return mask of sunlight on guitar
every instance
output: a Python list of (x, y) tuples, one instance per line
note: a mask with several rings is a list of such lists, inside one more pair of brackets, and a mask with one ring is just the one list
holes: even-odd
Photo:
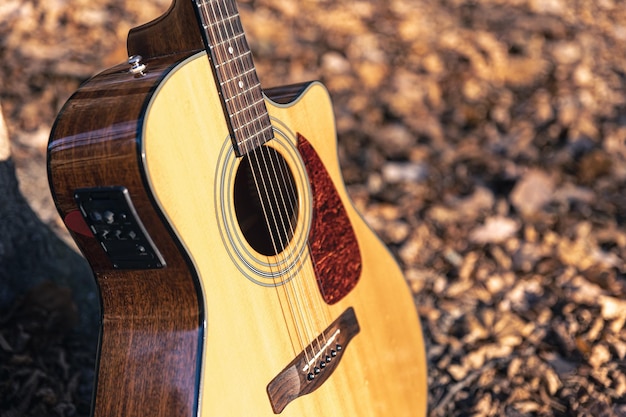
[(354, 209), (345, 190), (337, 158), (333, 109), (327, 90), (318, 82), (261, 90), (234, 0), (175, 0), (165, 15), (130, 32), (128, 42), (130, 60), (94, 76), (68, 100), (56, 120), (47, 150), (51, 190), (62, 218), (93, 269), (100, 290), (103, 310), (94, 410), (94, 416), (300, 416), (393, 417), (425, 415), (427, 400), (426, 363), (420, 324), (410, 292), (396, 262)]

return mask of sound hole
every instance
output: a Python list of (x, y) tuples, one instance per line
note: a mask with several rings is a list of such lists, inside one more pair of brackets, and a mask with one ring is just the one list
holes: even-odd
[(297, 189), (291, 172), (286, 161), (281, 154), (271, 147), (263, 146), (243, 156), (236, 175), (234, 186), (234, 203), (237, 220), (241, 230), (246, 240), (258, 253), (268, 256), (275, 255), (283, 251), (293, 236), (297, 219), (297, 211), (298, 198)]

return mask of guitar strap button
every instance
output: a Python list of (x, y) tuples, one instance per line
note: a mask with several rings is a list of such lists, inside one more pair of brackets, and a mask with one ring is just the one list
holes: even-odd
[(145, 75), (144, 71), (146, 67), (146, 65), (142, 63), (142, 59), (143, 59), (141, 55), (134, 55), (128, 58), (128, 64), (132, 66), (131, 67), (128, 72), (136, 76), (143, 76)]

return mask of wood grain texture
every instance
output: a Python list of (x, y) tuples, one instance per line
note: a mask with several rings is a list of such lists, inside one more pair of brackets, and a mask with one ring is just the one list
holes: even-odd
[(103, 72), (85, 84), (65, 105), (54, 126), (48, 148), (48, 166), (51, 189), (62, 218), (77, 209), (73, 196), (74, 189), (107, 186), (124, 186), (128, 188), (136, 209), (146, 228), (167, 261), (168, 267), (160, 270), (138, 271), (119, 271), (114, 269), (96, 239), (85, 234), (73, 233), (73, 237), (90, 263), (100, 290), (102, 305), (102, 322), (94, 412), (94, 416), (192, 416), (196, 414), (198, 385), (197, 367), (200, 355), (202, 307), (197, 292), (195, 275), (154, 205), (144, 182), (138, 146), (138, 132), (145, 102), (167, 69), (183, 57), (179, 55), (149, 62), (150, 70), (145, 77), (136, 78), (126, 72), (126, 66), (122, 65)]
[[(224, 172), (220, 166), (220, 155), (229, 138), (206, 55), (199, 54), (172, 71), (148, 106), (143, 131), (146, 176), (157, 202), (186, 249), (199, 275), (207, 316), (200, 395), (201, 416), (274, 416), (266, 390), (268, 384), (305, 346), (348, 308), (354, 308), (361, 330), (350, 343), (350, 348), (330, 378), (314, 392), (294, 400), (282, 411), (281, 416), (424, 416), (426, 403), (426, 365), (420, 326), (411, 295), (397, 264), (353, 208), (343, 186), (337, 159), (332, 107), (326, 89), (320, 83), (312, 83), (293, 102), (286, 104), (266, 103), (276, 129), (286, 133), (293, 146), (297, 147), (297, 133), (307, 138), (325, 166), (355, 232), (362, 255), (362, 271), (360, 281), (342, 300), (330, 306), (324, 302), (317, 289), (313, 264), (307, 259), (294, 279), (277, 287), (260, 285), (241, 275), (247, 266), (226, 249), (230, 239), (246, 243), (244, 237), (236, 232), (224, 238), (215, 219), (219, 216), (233, 216), (233, 208), (226, 207), (223, 214), (214, 189), (232, 183), (235, 173)], [(299, 190), (301, 208), (312, 204), (309, 193)], [(303, 311), (290, 301), (304, 289)], [(267, 262), (281, 262), (280, 257), (269, 256)], [(283, 155), (290, 164), (302, 163)], [(301, 310), (304, 317), (304, 326), (297, 315)], [(297, 336), (302, 329), (302, 343)], [(195, 114), (191, 109), (203, 109)]]
[(173, 0), (172, 4), (165, 14), (154, 20), (138, 27), (131, 29), (128, 36), (127, 45), (129, 56), (140, 55), (145, 59), (184, 52), (203, 50), (204, 45), (201, 33), (197, 24), (193, 0)]
[(357, 240), (352, 226), (334, 185), (328, 174), (324, 165), (307, 139), (299, 133), (297, 148), (301, 154), (309, 176), (313, 199), (313, 221), (309, 237), (310, 254), (321, 294), (326, 303), (333, 304), (345, 297), (357, 284), (362, 268), (361, 256)]
[(278, 86), (270, 88), (264, 89), (264, 93), (266, 97), (274, 103), (281, 105), (286, 105), (296, 100), (306, 89), (312, 82), (304, 82), (282, 86)]

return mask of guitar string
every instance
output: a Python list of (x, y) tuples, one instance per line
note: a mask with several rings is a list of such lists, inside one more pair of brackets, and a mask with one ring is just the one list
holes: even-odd
[[(205, 29), (214, 34), (213, 41), (209, 46), (210, 50), (215, 54), (220, 56), (220, 62), (214, 63), (218, 71), (228, 70), (227, 66), (238, 63), (237, 60), (229, 60), (228, 55), (223, 53), (222, 48), (227, 41), (231, 41), (234, 36), (221, 35), (220, 28), (224, 28), (223, 23), (224, 18), (220, 10), (219, 17), (214, 7), (208, 7), (206, 2), (204, 2), (201, 9), (205, 14), (206, 18)], [(235, 138), (242, 136), (248, 138), (254, 138), (253, 132), (250, 130), (250, 126), (246, 121), (245, 113), (250, 111), (250, 105), (242, 105), (241, 96), (233, 90), (232, 84), (235, 80), (234, 77), (224, 77), (218, 80), (220, 83), (220, 88), (228, 91), (229, 97), (223, 97), (228, 110), (228, 116), (235, 122), (237, 130), (235, 133)], [(243, 70), (238, 70), (239, 74), (245, 75)], [(209, 10), (212, 11), (213, 18), (211, 18)], [(234, 109), (241, 109), (236, 111)]]
[[(255, 186), (260, 197), (260, 201), (263, 206), (264, 217), (265, 217), (268, 229), (272, 235), (272, 244), (274, 247), (274, 251), (278, 254), (284, 252), (284, 247), (279, 251), (276, 245), (276, 240), (273, 235), (271, 225), (269, 225), (269, 219), (270, 217), (267, 212), (267, 209), (263, 203), (263, 199), (261, 196), (262, 193), (258, 178), (257, 179), (255, 174), (254, 176)], [(292, 308), (293, 303), (291, 300), (292, 297), (287, 293), (287, 300), (290, 307), (293, 322), (297, 332), (300, 340), (300, 344), (305, 351), (305, 355), (308, 361), (308, 353), (305, 348), (306, 344), (302, 340), (300, 336), (301, 332), (298, 325), (298, 320), (296, 320), (293, 311), (293, 306)], [(216, 15), (218, 14), (215, 8), (211, 8), (216, 19), (220, 19), (217, 21), (224, 21), (222, 11), (218, 9), (219, 11), (219, 17)], [(216, 31), (210, 27), (206, 29), (210, 29), (213, 30), (213, 34), (216, 39), (222, 40), (220, 36), (220, 32)], [(260, 164), (257, 152), (252, 152), (255, 156), (257, 166), (260, 171)], [(274, 218), (274, 222), (277, 229), (278, 227), (276, 221), (276, 217), (274, 213), (273, 214), (273, 209), (270, 204), (270, 209), (272, 209), (272, 218)], [(266, 192), (266, 197), (269, 201), (269, 195), (267, 195), (267, 189), (268, 189), (266, 184), (264, 184), (265, 194)], [(216, 54), (222, 52), (219, 47), (214, 46), (214, 49), (217, 49)], [(231, 32), (236, 34), (235, 29), (232, 25), (232, 19), (231, 22)], [(227, 85), (223, 85), (224, 88), (229, 90), (233, 86)], [(234, 75), (231, 70), (231, 74), (226, 75), (230, 75), (230, 79), (234, 79)], [(251, 164), (250, 168), (251, 172), (254, 174), (255, 172)], [(252, 158), (248, 156), (249, 163), (252, 164)], [(241, 103), (241, 101), (240, 97), (236, 97), (234, 98)], [(295, 309), (300, 313), (302, 313), (302, 309), (300, 308)], [(241, 51), (237, 50), (238, 54), (235, 56), (240, 56)], [(227, 92), (233, 97), (232, 90)], [(246, 126), (247, 133), (250, 134), (248, 126)], [(223, 69), (228, 72), (228, 65)], [(241, 68), (245, 68), (245, 64), (241, 62), (242, 66)], [(235, 43), (235, 44), (239, 50), (240, 45)], [(247, 95), (243, 94), (244, 99), (247, 99)], [(247, 106), (250, 103), (242, 103)], [(222, 54), (221, 58), (226, 57)], [(301, 315), (300, 316), (302, 321), (304, 321)], [(272, 264), (270, 263), (268, 257), (268, 264)], [(284, 310), (282, 315), (285, 316)], [(232, 50), (228, 51), (232, 54)], [(258, 112), (258, 108), (254, 110)], [(289, 332), (289, 326), (287, 326), (288, 330)], [(233, 46), (229, 46), (230, 49)], [(259, 149), (263, 149), (260, 146)], [(273, 272), (272, 275), (276, 275)], [(218, 5), (219, 9), (219, 3)], [(279, 299), (280, 302), (280, 296)]]
[[(312, 300), (315, 305), (309, 309), (312, 313), (314, 322), (319, 323), (328, 323), (329, 313), (327, 306), (323, 302), (319, 294), (321, 286), (318, 287), (317, 278), (313, 269), (310, 274), (307, 274), (307, 279), (303, 279), (304, 287), (304, 295), (307, 300)], [(284, 158), (278, 162), (279, 168), (272, 167), (273, 171), (277, 171), (281, 173), (281, 178), (284, 189), (289, 188), (289, 193), (293, 196), (297, 196), (297, 190), (294, 190), (294, 183), (288, 180), (285, 174), (290, 170), (287, 162)], [(327, 342), (325, 334), (323, 330), (317, 333), (315, 340), (318, 346), (318, 351), (322, 350), (322, 346), (326, 346)], [(291, 219), (289, 219), (289, 226), (291, 235), (295, 234), (294, 227)], [(295, 209), (292, 204), (289, 208), (293, 210)], [(286, 200), (291, 203), (291, 199)], [(310, 246), (308, 249), (310, 255)], [(323, 316), (320, 320), (320, 314)]]
[[(322, 307), (322, 302), (317, 292), (316, 278), (313, 273), (312, 275), (297, 281), (298, 291), (303, 294), (305, 300), (313, 300), (317, 307), (311, 308), (306, 308), (306, 311), (313, 317), (308, 319), (314, 323), (324, 323), (328, 321), (319, 320), (319, 312), (327, 312), (323, 315), (325, 320), (328, 316), (328, 310)], [(273, 158), (267, 158), (271, 165), (271, 171), (274, 173), (278, 172), (282, 181), (283, 189), (286, 190), (289, 188), (292, 196), (298, 196), (297, 192), (293, 188), (294, 184), (288, 180), (285, 174), (289, 171), (286, 160), (282, 158), (278, 161), (279, 169), (276, 169)], [(326, 345), (326, 338), (324, 333), (316, 331), (319, 326), (314, 324), (313, 327), (314, 330), (310, 337), (311, 343), (315, 343), (313, 337), (318, 345), (318, 350), (322, 349), (319, 342), (320, 337)], [(284, 211), (294, 212), (295, 209), (292, 203), (295, 199), (288, 199), (285, 201), (284, 196), (280, 193), (280, 198)], [(283, 233), (288, 233), (293, 237), (295, 234), (293, 219), (288, 219), (288, 231), (281, 217), (281, 224), (283, 228)], [(311, 289), (311, 285), (315, 287), (313, 295)], [(276, 192), (273, 190), (274, 199), (276, 200)], [(288, 209), (286, 201), (290, 203)], [(270, 170), (267, 166), (266, 173)], [(304, 292), (301, 286), (304, 284)]]
[[(310, 288), (305, 286), (307, 291), (306, 295), (309, 300), (313, 299), (317, 301), (318, 306), (321, 306), (321, 299), (314, 296), (311, 296), (311, 293)], [(327, 314), (321, 314), (328, 318), (328, 316), (327, 309), (321, 308), (317, 307), (319, 308), (307, 309), (307, 311), (314, 311), (320, 312), (318, 311), (326, 312)], [(237, 22), (238, 21), (232, 19), (232, 17), (230, 17), (231, 27), (233, 33), (237, 32), (232, 24), (233, 21)], [(290, 183), (292, 182), (286, 181), (283, 177), (283, 184), (287, 185), (288, 182), (289, 186), (290, 188), (294, 185)], [(290, 232), (293, 236), (293, 226), (290, 222), (289, 229), (290, 227)], [(315, 283), (317, 281), (311, 280), (304, 280), (305, 283), (311, 282)], [(274, 166), (272, 167), (273, 173), (277, 171), (275, 167)], [(258, 108), (254, 108), (255, 112), (258, 116)], [(282, 163), (285, 167), (286, 162), (283, 158)], [(283, 223), (283, 232), (284, 234), (286, 229)], [(325, 343), (325, 336), (322, 332), (322, 337)], [(270, 158), (269, 160), (271, 163), (273, 165), (273, 159)], [(283, 206), (286, 207), (286, 204), (283, 198)], [(318, 322), (319, 322), (319, 316), (315, 317)], [(282, 252), (284, 252), (284, 248), (281, 248)], [(275, 196), (275, 191), (273, 191), (273, 195)], [(254, 120), (259, 119), (257, 116)], [(292, 193), (294, 196), (293, 191), (293, 187), (292, 189)], [(273, 217), (275, 217), (275, 214), (272, 214)], [(319, 348), (319, 341), (318, 343), (318, 350)], [(268, 171), (267, 167), (266, 166), (266, 171)], [(241, 68), (245, 68), (245, 64), (244, 66)], [(243, 97), (247, 97), (244, 94)], [(275, 220), (274, 218), (275, 226), (276, 224)], [(264, 163), (266, 165), (267, 165), (265, 161)], [(282, 175), (282, 171), (280, 171), (281, 173)], [(282, 176), (284, 177), (284, 173)], [(243, 54), (240, 55), (243, 56)], [(248, 104), (247, 102), (246, 105)], [(292, 208), (293, 210), (293, 205)]]
[[(265, 158), (265, 154), (263, 151), (264, 147), (259, 147), (260, 152), (255, 152), (256, 160), (257, 158), (256, 164), (260, 171), (264, 170), (265, 172), (269, 174), (268, 159), (273, 166), (273, 158)], [(271, 211), (271, 215), (272, 223), (278, 232), (279, 227), (278, 222), (276, 219), (276, 215), (273, 210), (274, 206), (278, 207), (276, 195), (276, 191), (272, 182), (270, 182), (271, 188), (271, 193), (275, 203), (274, 205), (270, 205)], [(284, 244), (280, 240), (280, 247), (276, 246), (276, 242), (273, 243), (276, 247), (275, 252), (277, 252), (276, 258), (282, 258), (283, 263), (285, 263), (285, 249)], [(234, 34), (238, 28), (242, 32), (244, 30), (241, 27), (235, 28), (234, 23), (240, 24), (240, 22), (235, 20), (230, 19), (231, 29)], [(287, 229), (284, 223), (282, 218), (280, 218), (280, 226), (284, 235), (287, 235)], [(265, 192), (268, 199), (269, 200), (267, 183), (263, 180), (263, 188)], [(258, 108), (253, 108), (254, 112), (255, 120), (258, 120), (259, 118)], [(303, 309), (299, 304), (297, 310), (300, 314), (304, 311), (308, 312), (310, 309)], [(303, 297), (297, 297), (297, 295), (292, 295), (294, 296), (289, 296), (289, 299), (294, 299), (298, 301)], [(269, 217), (265, 220), (268, 225), (268, 230), (272, 230), (272, 226), (268, 223), (270, 223)], [(306, 332), (309, 333), (307, 340), (312, 339), (314, 333), (310, 333), (310, 331)], [(261, 164), (258, 157), (259, 153), (262, 157), (263, 163), (261, 169)], [(290, 234), (293, 235), (293, 227), (294, 226), (290, 225)], [(245, 37), (238, 38), (241, 42), (245, 41)], [(296, 284), (300, 286), (300, 280), (295, 280)], [(300, 315), (302, 321), (306, 323), (305, 318)], [(243, 50), (249, 50), (244, 44)], [(244, 94), (242, 97), (245, 99), (248, 97)], [(260, 178), (270, 178), (266, 175)], [(272, 240), (276, 240), (275, 236), (272, 236)], [(286, 207), (283, 199), (283, 210), (285, 206)], [(246, 68), (245, 63), (241, 68)], [(249, 54), (246, 58), (250, 58)], [(275, 172), (275, 169), (272, 171)]]
[[(321, 298), (311, 295), (311, 287), (305, 284), (311, 283), (316, 284), (316, 278), (311, 279), (295, 280), (297, 286), (301, 287), (300, 281), (304, 281), (305, 285), (304, 291), (300, 287), (300, 292), (305, 295), (305, 299), (317, 301), (317, 308), (307, 308), (303, 309), (309, 314), (308, 320), (314, 322), (320, 322), (319, 315), (310, 315), (315, 312), (326, 312), (329, 310), (322, 308), (322, 303)], [(285, 190), (288, 185), (291, 189), (292, 196), (297, 196), (294, 192), (292, 183), (286, 179), (285, 173), (288, 168), (284, 159), (282, 159), (282, 163), (284, 171), (276, 169), (273, 158), (266, 158), (262, 150), (264, 147), (260, 146), (261, 152), (259, 152), (263, 157), (263, 168), (268, 175), (270, 171), (274, 173), (279, 172)], [(324, 333), (312, 332), (309, 334), (309, 339), (313, 343), (317, 341), (319, 351), (321, 348), (319, 338), (321, 337), (325, 347), (326, 342)], [(232, 34), (239, 32), (243, 33), (243, 29), (240, 25), (240, 21), (232, 18), (234, 16), (230, 16), (229, 20)], [(287, 235), (288, 232), (292, 237), (294, 234), (294, 228), (292, 223), (292, 219), (289, 219), (289, 231), (281, 216), (279, 216), (283, 234)], [(273, 182), (269, 182), (272, 189), (272, 196), (276, 205), (279, 203), (274, 186)], [(274, 212), (273, 207), (270, 203), (272, 221), (278, 230), (278, 222), (276, 219), (276, 215)], [(275, 250), (277, 253), (277, 257), (280, 257), (282, 253), (285, 253), (285, 247), (282, 241), (280, 241), (280, 251)], [(285, 212), (287, 211), (287, 205), (282, 194), (280, 196), (280, 201)], [(254, 120), (260, 120), (258, 111), (258, 107), (253, 107), (254, 113)], [(268, 188), (264, 180), (263, 188), (265, 189), (266, 196)], [(245, 42), (245, 37), (242, 36), (238, 38), (241, 42)], [(233, 10), (237, 17), (236, 5), (234, 5)], [(244, 69), (248, 67), (244, 63), (240, 69)], [(268, 230), (271, 230), (271, 225), (269, 225), (269, 219), (267, 219), (268, 225)], [(242, 94), (243, 99), (247, 99), (248, 95)], [(243, 49), (247, 52), (249, 49), (244, 45)], [(298, 311), (302, 312), (302, 307), (298, 306)], [(257, 157), (257, 167), (260, 167), (260, 164)], [(235, 28), (234, 23), (239, 24), (239, 27)], [(250, 63), (249, 67), (254, 68), (252, 63)], [(249, 54), (245, 57), (251, 60)], [(303, 297), (294, 297), (298, 300)], [(271, 171), (269, 165), (268, 167), (268, 160), (271, 166)], [(239, 57), (244, 56), (240, 52)], [(276, 240), (274, 236), (272, 236), (272, 240)], [(323, 314), (326, 318), (329, 314)], [(317, 285), (315, 285), (315, 292), (317, 289)], [(291, 203), (292, 199), (287, 199)], [(277, 247), (275, 242), (272, 244)], [(289, 207), (293, 210), (293, 206)], [(321, 336), (315, 336), (319, 334), (321, 334)], [(262, 179), (267, 177), (265, 175)], [(316, 292), (315, 295), (319, 295)]]
[[(265, 221), (268, 231), (271, 235), (271, 238), (276, 258), (281, 259), (283, 264), (285, 264), (285, 248), (281, 239), (277, 239), (274, 235), (274, 231), (280, 234), (277, 216), (275, 212), (275, 206), (278, 210), (278, 204), (272, 205), (270, 201), (269, 190), (271, 188), (272, 197), (276, 195), (273, 182), (268, 183), (272, 187), (268, 187), (267, 181), (269, 172), (267, 165), (267, 159), (264, 154), (264, 147), (258, 142), (255, 149), (248, 158), (250, 165), (250, 169), (255, 177), (254, 179), (261, 202), (263, 205), (263, 193), (268, 201), (268, 207), (263, 207)], [(310, 338), (308, 325), (306, 327), (306, 317), (302, 315), (304, 310), (299, 303), (300, 299), (294, 294), (288, 293), (289, 285), (284, 285), (286, 298), (293, 312), (294, 309), (301, 320), (294, 319), (293, 323), (296, 327), (299, 334), (301, 334), (300, 327), (297, 322), (305, 324), (305, 331), (306, 335), (304, 341), (301, 340), (301, 347), (304, 351), (308, 339)], [(247, 45), (236, 44), (238, 51), (237, 58), (243, 55), (239, 49), (248, 50)], [(245, 106), (249, 106), (248, 95), (242, 94), (239, 98), (246, 102), (241, 105)], [(242, 31), (242, 27), (236, 28), (233, 26), (233, 22), (238, 22), (231, 19), (230, 21), (232, 34), (238, 29)], [(254, 107), (254, 120), (260, 120), (258, 112), (258, 108)], [(260, 178), (256, 178), (256, 172), (263, 174), (263, 169), (266, 175), (261, 175)], [(246, 63), (241, 63), (239, 70), (246, 68)], [(257, 170), (255, 170), (251, 160), (255, 159)], [(245, 41), (245, 36), (238, 39), (241, 42)], [(231, 72), (230, 77), (234, 78), (235, 73)], [(269, 223), (271, 218), (274, 227)], [(283, 233), (285, 233), (284, 225), (282, 225)], [(268, 264), (272, 264), (268, 256)], [(248, 66), (253, 67), (252, 63), (248, 63)], [(276, 280), (279, 274), (275, 274)], [(246, 58), (250, 59), (249, 54)], [(275, 196), (273, 201), (276, 201)], [(280, 245), (277, 245), (277, 240)], [(279, 286), (275, 285), (276, 289)], [(295, 303), (296, 308), (293, 308)], [(262, 159), (263, 164), (260, 163)], [(308, 351), (306, 355), (308, 358)]]
[[(318, 278), (313, 270), (313, 277), (304, 282), (310, 284), (305, 286), (305, 288), (307, 299), (315, 301), (316, 305), (311, 311), (319, 313), (323, 316), (320, 318), (318, 313), (316, 316), (316, 320), (321, 323), (327, 323), (331, 322), (330, 312), (328, 306), (322, 298), (323, 296), (323, 287), (320, 283), (318, 286)], [(297, 195), (297, 190), (293, 190), (294, 184), (283, 177), (283, 181), (285, 187), (289, 187), (292, 195)], [(289, 169), (287, 165), (287, 161), (284, 159), (280, 161), (282, 165), (281, 169), (285, 172)], [(322, 330), (320, 337), (324, 347), (327, 343), (325, 334)], [(307, 243), (309, 254), (311, 254), (311, 250), (309, 244)]]
[[(287, 177), (289, 168), (284, 158), (275, 162), (280, 166), (276, 167), (274, 158), (267, 158), (271, 165), (271, 171), (280, 174), (279, 176), (284, 190), (291, 189), (286, 193), (297, 198), (297, 193), (293, 188), (293, 183)], [(298, 280), (299, 290), (305, 295), (305, 299), (319, 303), (319, 298), (311, 294), (310, 287), (307, 283), (315, 282), (315, 277), (308, 274), (309, 270), (305, 270), (306, 279)], [(284, 212), (295, 212), (297, 208), (293, 206), (291, 197), (285, 201), (283, 193), (279, 193)], [(317, 343), (317, 349), (319, 352), (324, 344), (320, 344), (320, 339), (325, 340), (325, 336), (323, 332), (316, 332), (314, 327), (313, 339), (311, 339), (311, 344)], [(282, 221), (283, 227), (283, 233), (288, 233), (293, 237), (295, 234), (293, 219), (289, 218), (287, 223), (289, 231)], [(314, 323), (319, 323), (319, 315), (314, 314), (322, 310), (317, 308), (307, 308)], [(290, 207), (286, 206), (289, 201)]]
[[(216, 25), (218, 25), (221, 20), (213, 7), (209, 7), (206, 2), (202, 1), (196, 5), (205, 13), (207, 22), (205, 28), (213, 37), (213, 40), (217, 39), (221, 39), (216, 31)], [(287, 317), (288, 315), (282, 301), (279, 296), (279, 302), (288, 333), (294, 352), (298, 352), (294, 344), (296, 341), (291, 333), (290, 327), (286, 324), (288, 323)], [(222, 61), (225, 61), (219, 48), (213, 46), (212, 51), (215, 55), (220, 54), (220, 56), (214, 58), (214, 61), (218, 58)], [(289, 308), (288, 310), (291, 316), (292, 322), (296, 323), (297, 321), (294, 314), (293, 308)], [(297, 331), (297, 336), (301, 347), (303, 344), (300, 333)], [(212, 63), (217, 66), (217, 61)], [(231, 73), (230, 77), (232, 80), (233, 76)], [(271, 269), (269, 273), (272, 273)]]
[[(295, 288), (300, 285), (299, 280), (297, 276), (292, 275), (290, 279), (286, 279), (282, 286), (285, 293), (290, 299), (295, 299), (296, 309), (306, 335), (305, 343), (302, 344), (302, 349), (306, 351), (313, 334), (308, 322), (308, 318), (306, 312), (301, 303), (301, 299), (293, 290), (290, 294), (289, 290)], [(270, 231), (277, 258), (284, 261), (285, 251), (284, 241), (276, 238), (275, 233), (280, 233), (279, 227), (282, 227), (283, 235), (286, 230), (283, 222), (279, 226), (276, 214), (274, 211), (273, 204), (269, 202), (271, 214), (266, 218), (267, 226)], [(267, 159), (263, 153), (270, 151), (265, 147), (261, 147), (253, 151), (255, 165), (260, 173), (269, 172), (267, 164)], [(276, 193), (272, 184), (268, 187), (267, 183), (264, 179), (265, 175), (260, 175), (261, 180), (265, 196), (269, 201), (271, 197), (276, 201), (275, 197)], [(273, 223), (274, 229), (270, 223)], [(270, 197), (270, 190), (272, 195)]]
[[(317, 333), (314, 326), (308, 324), (312, 322), (311, 317), (311, 309), (302, 306), (300, 302), (310, 298), (304, 298), (295, 293), (296, 287), (302, 295), (301, 283), (310, 281), (306, 279), (297, 279), (297, 276), (292, 276), (288, 283), (284, 286), (286, 295), (291, 299), (295, 299), (297, 303), (297, 310), (301, 319), (304, 324), (307, 335), (306, 341), (312, 341)], [(274, 209), (279, 213), (282, 207), (283, 213), (289, 212), (283, 194), (277, 192), (278, 184), (276, 187), (272, 180), (269, 183), (274, 204), (270, 203), (271, 213), (271, 222), (274, 226), (277, 233), (280, 234), (282, 229), (283, 236), (289, 236), (293, 237), (295, 233), (292, 221), (292, 219), (288, 219), (289, 228), (286, 226), (283, 216), (277, 216)], [(254, 152), (256, 159), (256, 165), (259, 171), (264, 171), (266, 175), (261, 176), (263, 183), (263, 188), (269, 201), (267, 181), (262, 179), (270, 179), (269, 173), (272, 172), (275, 179), (276, 173), (280, 172), (284, 190), (288, 189), (285, 186), (287, 182), (284, 171), (277, 171), (274, 162), (274, 158), (270, 157), (269, 150), (262, 146), (258, 146), (259, 152)], [(280, 247), (273, 243), (279, 250), (275, 250), (276, 254), (276, 258), (281, 260), (283, 264), (287, 264), (286, 259), (287, 254), (285, 245), (282, 239), (279, 239)], [(267, 218), (268, 230), (272, 230), (272, 226), (270, 223), (270, 218)], [(292, 189), (291, 196), (295, 198), (298, 194), (294, 194)], [(288, 290), (293, 287), (292, 296)], [(294, 212), (294, 207), (290, 206), (291, 212)], [(276, 236), (272, 236), (272, 240), (276, 240)], [(291, 202), (294, 199), (287, 199)], [(280, 199), (276, 197), (280, 194)], [(261, 158), (257, 157), (261, 154)], [(305, 345), (302, 349), (306, 349)]]
[[(212, 50), (216, 56), (215, 58), (219, 58), (224, 63), (226, 55), (224, 55), (219, 46), (219, 45), (224, 43), (224, 39), (220, 35), (218, 26), (223, 20), (223, 14), (220, 10), (216, 11), (215, 7), (210, 7), (205, 3), (202, 4), (206, 12), (212, 14), (213, 22), (207, 25), (206, 29), (210, 31), (213, 36), (213, 41), (214, 45)], [(290, 339), (295, 353), (296, 351), (295, 346), (293, 346), (294, 340), (291, 334), (290, 327), (287, 325), (286, 314), (282, 301), (279, 296), (279, 301)], [(298, 321), (295, 316), (294, 310), (291, 305), (291, 301), (287, 300), (292, 321), (296, 327)], [(301, 347), (304, 345), (301, 334), (298, 328), (296, 328), (296, 334)], [(276, 285), (276, 275), (273, 271), (268, 256), (268, 265), (270, 265), (270, 272)], [(231, 70), (231, 74), (227, 74), (220, 78), (227, 79), (234, 79), (234, 74)], [(244, 108), (240, 99), (235, 97), (234, 100), (238, 101), (241, 106), (238, 108)], [(257, 182), (255, 177), (255, 186), (258, 193), (259, 187), (258, 180)], [(224, 84), (222, 88), (230, 90), (230, 85)], [(263, 205), (262, 209), (265, 213), (266, 209)], [(228, 72), (228, 66), (223, 69)], [(233, 96), (231, 92), (227, 91), (230, 96)], [(250, 166), (251, 173), (253, 171), (252, 166)], [(239, 44), (234, 45), (239, 49)], [(238, 49), (237, 56), (241, 53)], [(250, 158), (248, 158), (249, 163), (250, 165)], [(216, 61), (213, 65), (217, 65)], [(267, 217), (267, 216), (264, 212), (264, 216)]]

